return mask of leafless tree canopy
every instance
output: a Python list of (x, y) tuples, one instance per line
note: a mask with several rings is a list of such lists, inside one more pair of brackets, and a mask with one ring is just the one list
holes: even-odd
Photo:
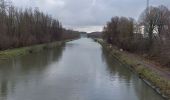
[(3, 0), (0, 0), (0, 49), (8, 49), (18, 47), (26, 46), (30, 45), (44, 43), (59, 40), (63, 39), (62, 38), (63, 29), (61, 24), (58, 20), (54, 19), (49, 15), (45, 14), (37, 9), (39, 8), (34, 9), (28, 8), (30, 9), (19, 9), (15, 7), (11, 4)]
[[(108, 42), (119, 47), (119, 48), (123, 48), (123, 49), (128, 51), (135, 52), (142, 54), (146, 54), (151, 58), (153, 58), (165, 65), (170, 66), (170, 10), (166, 7), (162, 5), (161, 6), (155, 7), (150, 7), (145, 10), (142, 12), (138, 22), (136, 23), (133, 19), (129, 18), (121, 17), (113, 17), (110, 22), (109, 21), (105, 27), (104, 28), (104, 32), (103, 30), (104, 35), (103, 38)], [(143, 34), (139, 33), (141, 32), (139, 31), (141, 26), (144, 26), (145, 33)]]
[(104, 37), (103, 35), (104, 39), (105, 39), (110, 43), (118, 46), (125, 49), (130, 49), (129, 46), (130, 46), (128, 42), (130, 42), (133, 38), (133, 29), (134, 25), (133, 27), (134, 20), (132, 18), (120, 17), (113, 17), (110, 22), (108, 22), (106, 26), (104, 28)]

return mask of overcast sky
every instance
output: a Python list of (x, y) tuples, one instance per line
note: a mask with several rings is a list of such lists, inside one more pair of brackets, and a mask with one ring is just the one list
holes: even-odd
[[(109, 21), (112, 16), (121, 16), (132, 17), (136, 19), (138, 19), (138, 18), (140, 14), (146, 7), (146, 0), (12, 0), (13, 2), (16, 6), (25, 8), (26, 7), (39, 7), (40, 10), (51, 15), (56, 18), (59, 19), (66, 28), (69, 28), (81, 31), (91, 32), (94, 31), (101, 31), (106, 22)], [(150, 5), (157, 6), (162, 4), (170, 8), (170, 0), (150, 0)]]

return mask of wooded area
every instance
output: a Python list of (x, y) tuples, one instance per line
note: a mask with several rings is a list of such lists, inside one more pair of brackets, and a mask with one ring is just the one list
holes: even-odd
[[(33, 9), (32, 8), (26, 9), (20, 9), (15, 7), (10, 3), (3, 0), (0, 0), (0, 50), (8, 49), (13, 48), (20, 47), (37, 44), (45, 43), (54, 41), (61, 40), (65, 38), (72, 38), (74, 37), (79, 35), (77, 34), (73, 36), (67, 32), (71, 32), (63, 28), (61, 23), (57, 20), (53, 18), (49, 15), (42, 12), (37, 8)], [(65, 34), (63, 36), (63, 29)]]
[[(106, 26), (104, 27), (103, 34), (104, 32), (103, 38), (109, 43), (127, 51), (136, 53), (141, 54), (150, 59), (154, 59), (154, 60), (158, 61), (165, 66), (166, 66), (170, 67), (170, 10), (166, 7), (162, 5), (158, 7), (150, 7), (144, 10), (141, 15), (139, 19), (139, 21), (135, 21), (135, 20), (131, 18), (121, 17), (113, 17), (110, 22), (108, 22)], [(144, 33), (141, 32), (142, 28), (144, 31)]]

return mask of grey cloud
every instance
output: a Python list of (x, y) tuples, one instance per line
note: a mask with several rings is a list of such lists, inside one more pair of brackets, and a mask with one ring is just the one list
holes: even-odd
[[(89, 25), (89, 28), (93, 26), (100, 27), (98, 26), (102, 27), (107, 21), (109, 21), (112, 16), (121, 16), (132, 17), (136, 19), (138, 18), (140, 14), (146, 7), (146, 0), (13, 0), (14, 4), (20, 7), (27, 7), (31, 6), (34, 7), (39, 7), (39, 9), (57, 18), (62, 22), (64, 26), (70, 26), (68, 27), (79, 29), (77, 28), (84, 29), (88, 29), (87, 26), (88, 28)], [(155, 6), (163, 4), (169, 7), (170, 9), (170, 0), (150, 0), (150, 3)], [(94, 28), (94, 30), (96, 29), (100, 29), (98, 28)], [(85, 28), (81, 28), (83, 27), (87, 27)], [(89, 29), (90, 31), (91, 30), (93, 29)]]

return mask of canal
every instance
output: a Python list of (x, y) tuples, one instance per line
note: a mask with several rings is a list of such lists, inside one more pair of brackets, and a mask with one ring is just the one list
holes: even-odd
[(57, 48), (43, 51), (39, 53), (35, 53), (19, 57), (4, 61), (0, 64), (0, 100), (164, 100), (155, 91), (148, 86), (140, 79), (126, 67), (117, 61), (113, 58), (97, 43), (90, 39), (86, 38), (82, 38), (77, 40), (69, 42), (62, 46)]

